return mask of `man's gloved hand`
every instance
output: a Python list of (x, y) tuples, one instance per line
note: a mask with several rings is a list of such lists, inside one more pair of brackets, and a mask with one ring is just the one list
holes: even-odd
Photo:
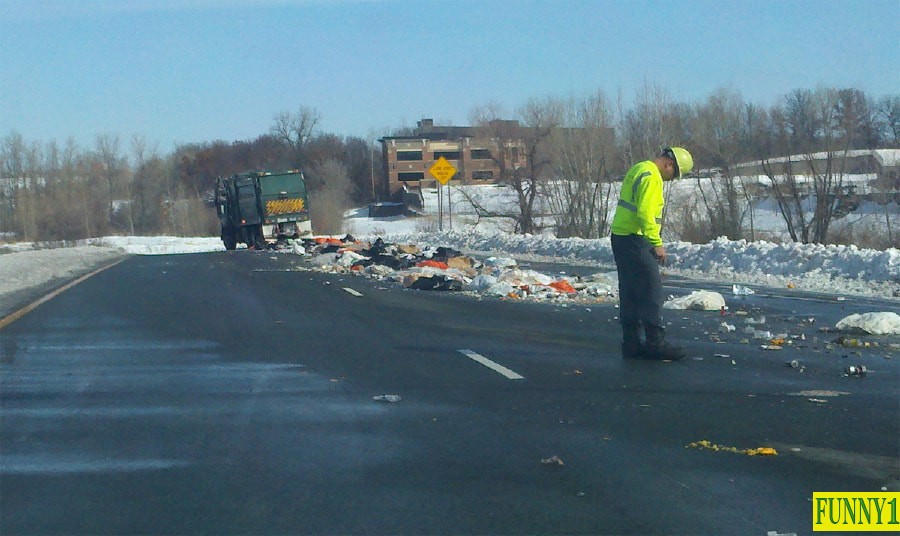
[(657, 260), (660, 265), (664, 265), (666, 261), (667, 255), (664, 247), (660, 245), (661, 246), (654, 246), (652, 251)]

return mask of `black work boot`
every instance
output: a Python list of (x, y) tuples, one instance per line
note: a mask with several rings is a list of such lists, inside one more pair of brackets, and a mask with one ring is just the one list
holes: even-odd
[(675, 361), (686, 357), (686, 353), (683, 348), (669, 344), (665, 340), (665, 332), (664, 328), (657, 326), (645, 326), (647, 342), (644, 351), (644, 359)]
[(628, 359), (640, 359), (644, 358), (644, 346), (641, 342), (640, 337), (640, 324), (629, 322), (627, 323), (623, 322), (622, 325), (623, 334), (622, 353), (623, 358)]

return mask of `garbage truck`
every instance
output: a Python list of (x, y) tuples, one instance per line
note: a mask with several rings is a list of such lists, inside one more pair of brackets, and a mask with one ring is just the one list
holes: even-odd
[(298, 169), (276, 173), (263, 171), (243, 173), (227, 178), (217, 177), (215, 196), (216, 209), (221, 225), (221, 238), (227, 250), (234, 250), (240, 242), (252, 249), (264, 249), (268, 243), (282, 242), (290, 238), (308, 237), (312, 235), (308, 206), (308, 198), (304, 176)]

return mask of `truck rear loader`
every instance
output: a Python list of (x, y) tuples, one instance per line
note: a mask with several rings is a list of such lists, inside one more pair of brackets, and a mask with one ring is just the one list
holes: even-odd
[(221, 225), (221, 238), (227, 250), (234, 250), (242, 242), (252, 249), (264, 249), (268, 242), (277, 242), (292, 238), (307, 237), (312, 235), (308, 206), (308, 197), (304, 177), (300, 171), (294, 170), (280, 173), (262, 172), (243, 173), (227, 178), (217, 178), (215, 199), (216, 209)]

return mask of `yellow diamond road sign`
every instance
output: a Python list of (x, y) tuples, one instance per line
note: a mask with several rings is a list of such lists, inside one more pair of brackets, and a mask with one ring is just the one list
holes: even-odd
[(446, 185), (452, 177), (456, 174), (457, 170), (445, 157), (441, 156), (429, 170), (430, 174), (443, 185)]

